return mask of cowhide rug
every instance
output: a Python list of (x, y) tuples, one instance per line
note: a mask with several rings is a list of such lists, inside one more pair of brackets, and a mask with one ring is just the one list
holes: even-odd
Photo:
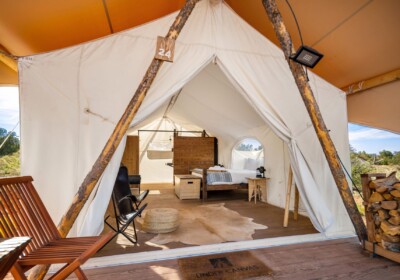
[(200, 245), (211, 244), (234, 241), (252, 240), (252, 236), (256, 230), (263, 229), (267, 229), (268, 227), (260, 224), (254, 223), (252, 218), (244, 217), (237, 212), (231, 210), (225, 207), (223, 202), (219, 204), (205, 205), (195, 207), (189, 210), (185, 209), (179, 210), (180, 224), (176, 231), (169, 233), (159, 234), (147, 242), (163, 245), (172, 242), (179, 242), (190, 245)]

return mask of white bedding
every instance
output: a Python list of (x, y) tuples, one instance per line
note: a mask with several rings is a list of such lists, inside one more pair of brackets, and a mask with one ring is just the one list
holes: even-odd
[(236, 184), (247, 183), (247, 181), (246, 177), (256, 177), (256, 171), (254, 170), (250, 170), (232, 169), (226, 169), (227, 172), (230, 172), (232, 178), (232, 182), (215, 182), (209, 185), (231, 184)]

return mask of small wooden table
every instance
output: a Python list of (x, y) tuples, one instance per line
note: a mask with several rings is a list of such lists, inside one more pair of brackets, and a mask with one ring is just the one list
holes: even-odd
[(267, 180), (270, 178), (263, 177), (265, 178), (251, 177), (246, 177), (246, 178), (248, 181), (248, 201), (252, 201), (251, 200), (254, 196), (254, 200), (256, 204), (257, 198), (261, 201), (261, 196), (264, 189), (266, 193), (267, 184)]
[(16, 237), (12, 238), (0, 238), (0, 279), (3, 279), (24, 249), (27, 246), (31, 239), (30, 237)]

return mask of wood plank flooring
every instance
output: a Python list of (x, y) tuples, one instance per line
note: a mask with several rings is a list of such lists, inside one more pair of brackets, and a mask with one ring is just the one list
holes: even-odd
[[(383, 280), (400, 279), (400, 265), (380, 257), (371, 258), (361, 251), (361, 247), (356, 238), (348, 238), (319, 242), (315, 242), (284, 246), (253, 250), (252, 251), (260, 260), (273, 270), (273, 275), (269, 277), (265, 276), (257, 279), (293, 280), (322, 279), (326, 280), (331, 279), (374, 280), (379, 279)], [(131, 265), (85, 270), (85, 272), (89, 279), (95, 279), (99, 280), (112, 279), (126, 280), (131, 279), (151, 280), (172, 279), (182, 279), (180, 275), (177, 260), (168, 260), (164, 261), (144, 263)], [(72, 276), (68, 279), (77, 279)]]
[[(370, 257), (362, 250), (357, 238), (348, 238), (327, 241), (306, 243), (251, 250), (252, 253), (273, 270), (273, 275), (269, 277), (265, 276), (258, 279), (295, 280), (320, 279), (383, 280), (400, 279), (400, 265), (391, 261), (378, 256), (374, 258)], [(267, 230), (255, 231), (254, 239), (312, 233), (316, 232), (308, 218), (302, 216), (296, 223), (291, 217), (288, 228), (282, 228), (283, 216), (283, 209), (262, 203), (246, 202), (247, 193), (234, 192), (236, 193), (216, 193), (211, 195), (208, 204), (224, 202), (227, 207), (238, 212), (242, 215), (254, 218), (255, 222), (267, 225)], [(137, 264), (91, 269), (84, 270), (89, 279), (104, 280), (113, 279), (118, 280), (139, 279), (144, 280), (183, 279), (179, 272), (177, 260), (167, 260), (156, 262), (149, 262)], [(161, 248), (149, 246), (145, 242), (155, 236), (139, 231), (139, 246), (134, 246), (121, 236), (97, 254), (99, 256), (148, 251), (160, 250)], [(154, 191), (145, 201), (150, 204), (148, 209), (162, 207), (189, 208), (203, 203), (199, 200), (186, 200), (182, 201), (176, 198), (172, 190), (167, 187), (158, 191), (154, 186)], [(167, 244), (169, 248), (188, 247), (179, 243)], [(76, 279), (75, 275), (71, 275), (68, 279)], [(5, 279), (12, 279), (10, 275)]]
[[(181, 209), (189, 209), (196, 206), (205, 204), (224, 203), (226, 207), (239, 213), (243, 216), (254, 218), (254, 222), (268, 226), (267, 230), (256, 230), (253, 239), (260, 239), (273, 237), (297, 235), (313, 233), (317, 233), (308, 218), (300, 215), (298, 221), (294, 221), (292, 213), (287, 229), (282, 227), (283, 221), (284, 210), (280, 208), (264, 203), (247, 202), (247, 191), (227, 191), (211, 192), (208, 201), (204, 203), (200, 200), (180, 200), (176, 197), (172, 188), (164, 186), (158, 190), (152, 185), (152, 190), (148, 197), (145, 201), (148, 205), (147, 209), (156, 208), (164, 208), (162, 207)], [(116, 238), (100, 251), (95, 256), (105, 256), (128, 253), (151, 251), (171, 248), (179, 248), (193, 246), (176, 242), (167, 244), (164, 246), (156, 246), (146, 243), (156, 235), (150, 234), (139, 230), (138, 234), (139, 244), (135, 246), (121, 235)], [(106, 226), (105, 231), (111, 230)]]

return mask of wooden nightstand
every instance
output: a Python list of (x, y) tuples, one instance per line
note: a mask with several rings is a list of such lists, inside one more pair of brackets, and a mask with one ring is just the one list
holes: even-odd
[(197, 176), (191, 175), (175, 175), (175, 193), (178, 197), (180, 199), (200, 199), (200, 186), (201, 178)]
[(265, 190), (266, 193), (267, 189), (267, 180), (269, 180), (269, 178), (265, 178), (247, 177), (246, 178), (248, 181), (248, 199), (250, 202), (253, 197), (254, 197), (255, 204), (258, 196), (259, 201), (261, 201), (261, 196), (263, 191)]

